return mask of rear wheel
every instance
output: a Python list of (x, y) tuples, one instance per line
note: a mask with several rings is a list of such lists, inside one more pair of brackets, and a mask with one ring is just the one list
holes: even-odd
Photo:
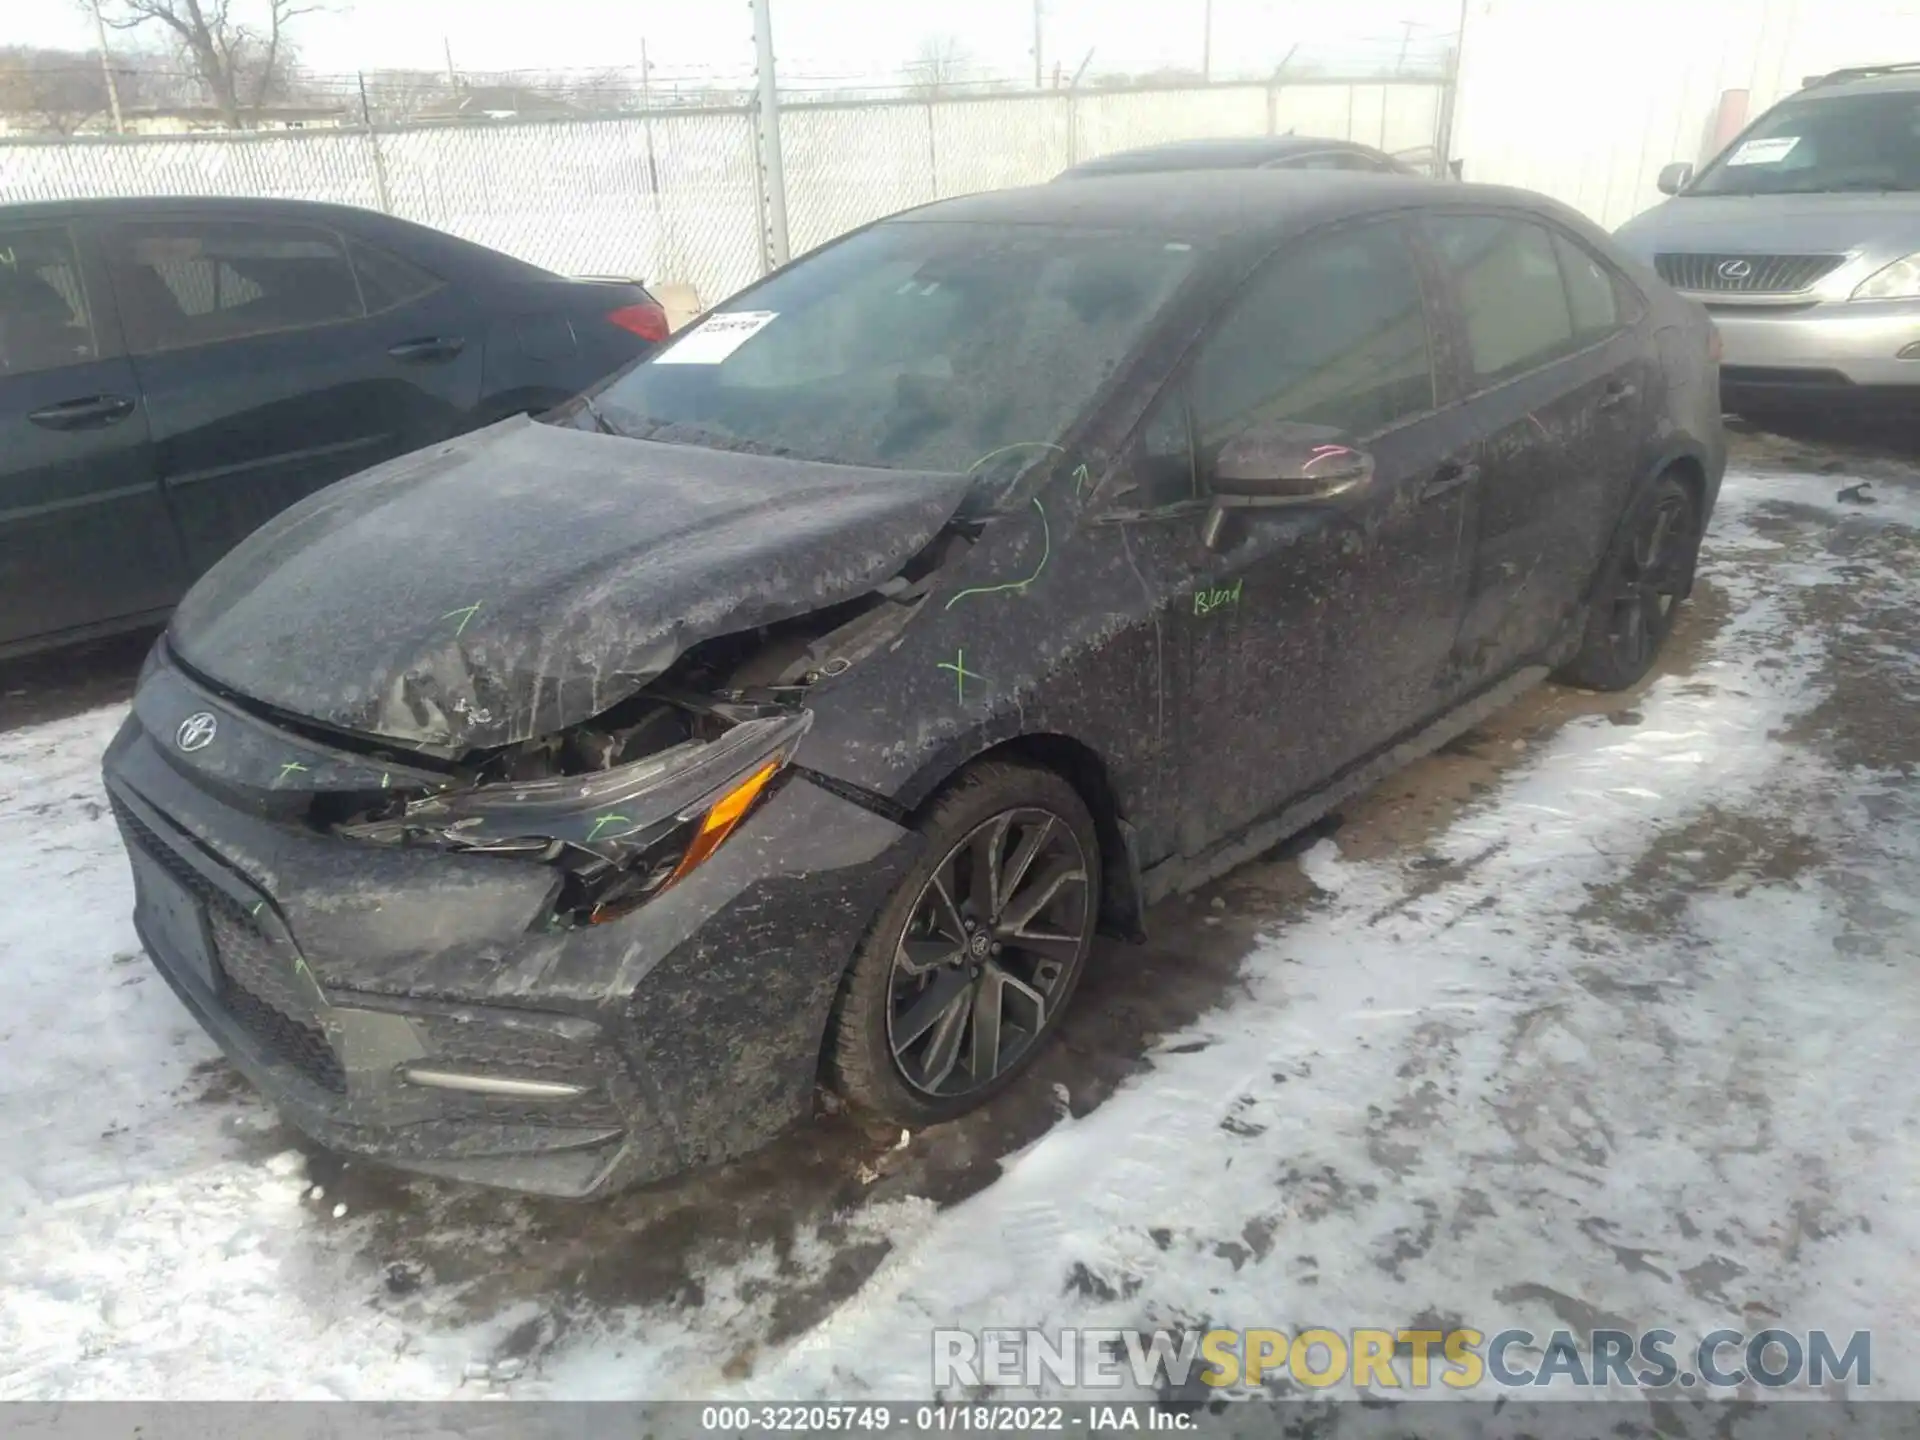
[(1641, 680), (1652, 667), (1674, 623), (1680, 603), (1690, 589), (1701, 536), (1699, 509), (1688, 486), (1671, 474), (1663, 476), (1641, 496), (1595, 588), (1580, 651), (1558, 677), (1571, 684), (1606, 691), (1626, 689)]
[(1092, 944), (1099, 903), (1100, 862), (1095, 824), (1076, 791), (1056, 773), (1023, 764), (988, 762), (969, 769), (929, 810), (918, 827), (929, 841), (925, 855), (902, 882), (846, 974), (837, 999), (826, 1060), (830, 1081), (855, 1109), (891, 1124), (912, 1127), (954, 1118), (1006, 1088), (1039, 1051), (1072, 996)]

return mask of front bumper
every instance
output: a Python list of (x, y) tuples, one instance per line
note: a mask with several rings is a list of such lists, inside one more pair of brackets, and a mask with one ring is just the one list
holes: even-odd
[(1853, 388), (1872, 390), (1920, 386), (1920, 350), (1903, 359), (1900, 352), (1920, 344), (1920, 301), (1819, 302), (1781, 306), (1728, 304), (1722, 296), (1692, 295), (1707, 305), (1723, 343), (1723, 381), (1730, 390), (1753, 392), (1841, 392)]
[[(809, 1110), (828, 1010), (847, 960), (917, 848), (918, 836), (791, 773), (709, 862), (635, 913), (611, 924), (557, 931), (547, 922), (556, 879), (539, 863), (359, 843), (256, 814), (201, 785), (132, 717), (107, 751), (104, 778), (136, 874), (136, 929), (160, 973), (233, 1061), (293, 1124), (326, 1146), (427, 1173), (546, 1194), (584, 1197), (747, 1152)], [(476, 1077), (507, 1082), (512, 1094), (443, 1087)]]

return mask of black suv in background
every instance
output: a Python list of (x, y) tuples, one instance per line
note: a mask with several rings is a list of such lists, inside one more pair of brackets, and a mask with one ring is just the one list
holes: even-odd
[(668, 333), (664, 312), (638, 284), (568, 279), (483, 247), (372, 211), (292, 201), (180, 198), (59, 202), (0, 207), (0, 658), (159, 620), (198, 575), (261, 522), (310, 492), (385, 459), (507, 417), (552, 407), (648, 351)]

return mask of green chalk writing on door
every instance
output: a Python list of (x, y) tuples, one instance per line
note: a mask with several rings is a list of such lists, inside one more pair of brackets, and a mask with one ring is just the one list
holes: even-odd
[(1206, 615), (1218, 610), (1237, 605), (1241, 597), (1243, 580), (1238, 580), (1230, 587), (1215, 587), (1195, 592), (1193, 596), (1193, 613), (1197, 616)]

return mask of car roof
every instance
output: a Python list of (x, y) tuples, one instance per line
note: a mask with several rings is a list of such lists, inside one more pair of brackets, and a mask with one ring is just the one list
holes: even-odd
[(1099, 173), (1187, 168), (1252, 168), (1301, 155), (1334, 151), (1380, 156), (1384, 153), (1355, 141), (1289, 134), (1274, 136), (1206, 138), (1177, 141), (1108, 154), (1078, 165), (1063, 173), (1077, 177)]
[(939, 201), (898, 215), (883, 223), (942, 222), (1039, 226), (1123, 232), (1195, 240), (1262, 235), (1277, 237), (1347, 217), (1406, 209), (1471, 206), (1479, 202), (1565, 219), (1565, 207), (1534, 193), (1487, 185), (1453, 184), (1442, 187), (1420, 177), (1336, 172), (1257, 170), (1178, 170), (1086, 176), (1071, 185), (1043, 184)]
[(420, 223), (373, 209), (337, 203), (266, 197), (157, 195), (82, 198), (0, 204), (0, 220), (11, 223), (87, 219), (111, 221), (157, 216), (256, 221), (275, 220), (341, 228), (370, 240), (383, 235), (394, 245), (401, 236), (444, 268), (453, 267), (469, 277), (481, 274), (541, 276), (550, 272), (501, 252)]
[(31, 219), (43, 216), (83, 214), (111, 219), (131, 217), (160, 210), (240, 218), (272, 215), (318, 223), (325, 220), (384, 223), (393, 219), (382, 212), (341, 204), (292, 199), (226, 196), (157, 195), (100, 197), (24, 202), (0, 206), (0, 215), (10, 219)]
[(1920, 65), (1903, 64), (1884, 68), (1868, 67), (1837, 71), (1825, 76), (1809, 78), (1803, 89), (1788, 98), (1797, 100), (1813, 94), (1830, 95), (1843, 95), (1920, 92)]

